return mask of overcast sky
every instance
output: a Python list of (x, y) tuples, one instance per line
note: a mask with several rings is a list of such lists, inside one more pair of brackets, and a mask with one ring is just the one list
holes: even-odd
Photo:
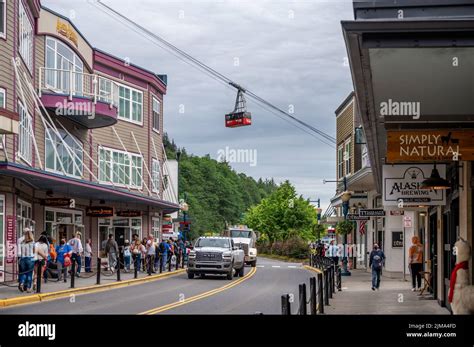
[[(344, 64), (346, 53), (340, 24), (341, 20), (353, 19), (351, 0), (273, 0), (269, 1), (251, 0), (189, 0), (183, 1), (161, 0), (104, 0), (104, 2), (251, 91), (287, 111), (293, 108), (295, 116), (335, 137), (335, 110), (352, 89), (349, 67)], [(208, 154), (217, 160), (219, 150), (232, 150), (247, 149), (256, 154), (256, 162), (230, 163), (236, 170), (257, 178), (274, 178), (278, 183), (288, 178), (303, 196), (314, 200), (320, 197), (322, 206), (326, 207), (335, 191), (334, 183), (323, 184), (322, 179), (335, 179), (335, 150), (248, 100), (248, 109), (252, 114), (252, 126), (232, 129), (224, 127), (224, 115), (233, 109), (236, 92), (185, 63), (97, 9), (87, 0), (42, 0), (42, 4), (70, 18), (93, 46), (160, 74), (168, 74), (168, 92), (164, 100), (164, 114), (165, 130), (176, 143), (196, 155)]]

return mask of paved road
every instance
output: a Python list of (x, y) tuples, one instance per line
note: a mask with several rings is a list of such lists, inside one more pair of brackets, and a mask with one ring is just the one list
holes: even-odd
[[(143, 284), (114, 289), (106, 291), (80, 295), (73, 297), (0, 309), (0, 314), (137, 314), (141, 313), (154, 314), (254, 314), (258, 312), (266, 314), (279, 314), (281, 310), (280, 303), (281, 295), (285, 293), (293, 293), (296, 302), (298, 295), (298, 284), (304, 282), (309, 283), (309, 278), (315, 274), (303, 268), (300, 264), (295, 264), (260, 258), (257, 268), (246, 267), (246, 276), (242, 278), (234, 278), (232, 282), (227, 280), (222, 276), (206, 276), (205, 280), (198, 277), (190, 281), (185, 273)], [(295, 304), (292, 311), (296, 311)]]

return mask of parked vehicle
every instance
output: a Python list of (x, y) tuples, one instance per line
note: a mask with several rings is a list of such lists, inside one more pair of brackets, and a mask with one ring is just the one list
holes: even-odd
[(228, 280), (232, 280), (233, 276), (244, 277), (244, 251), (235, 245), (233, 240), (229, 237), (219, 237), (213, 236), (211, 237), (200, 237), (196, 242), (189, 254), (188, 265), (187, 270), (188, 278), (191, 279), (196, 275), (203, 277), (207, 274), (225, 274)]
[(256, 246), (257, 234), (251, 229), (244, 225), (229, 227), (224, 233), (224, 235), (232, 238), (235, 244), (243, 249), (245, 253), (245, 263), (252, 266), (252, 267), (256, 267), (257, 259), (257, 250)]

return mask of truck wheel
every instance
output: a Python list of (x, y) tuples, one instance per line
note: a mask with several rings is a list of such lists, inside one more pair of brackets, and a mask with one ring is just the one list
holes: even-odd
[(255, 261), (250, 262), (251, 267), (256, 267), (257, 260), (253, 260)]
[(189, 271), (187, 275), (188, 275), (188, 279), (193, 279), (194, 277), (194, 273), (189, 273)]
[(233, 267), (231, 267), (231, 269), (229, 273), (228, 272), (226, 276), (227, 280), (232, 280), (233, 276)]
[(240, 277), (244, 277), (245, 267), (244, 263), (243, 265), (242, 263), (242, 267), (239, 269), (238, 274)]

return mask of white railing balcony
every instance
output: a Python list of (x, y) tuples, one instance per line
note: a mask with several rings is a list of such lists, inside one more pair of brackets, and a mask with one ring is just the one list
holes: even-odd
[(53, 93), (66, 95), (70, 101), (74, 97), (89, 98), (95, 103), (98, 101), (106, 103), (112, 106), (118, 107), (119, 99), (119, 87), (114, 81), (96, 74), (92, 74), (68, 70), (40, 67), (39, 70), (39, 97), (43, 93)]

